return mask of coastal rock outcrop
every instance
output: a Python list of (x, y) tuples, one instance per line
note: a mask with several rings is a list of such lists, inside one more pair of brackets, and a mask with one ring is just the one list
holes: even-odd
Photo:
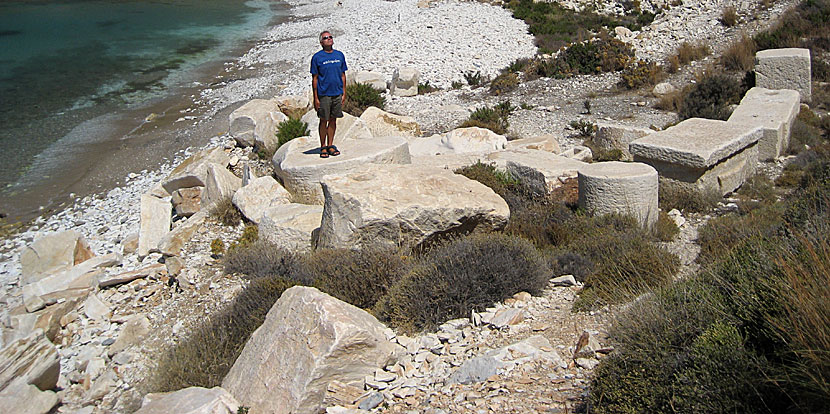
[(207, 172), (207, 166), (211, 163), (219, 164), (224, 167), (230, 162), (230, 158), (222, 147), (216, 147), (197, 152), (178, 165), (162, 182), (162, 187), (170, 194), (181, 188), (198, 187), (204, 187), (206, 184)]
[(253, 180), (246, 186), (242, 187), (234, 193), (232, 200), (234, 204), (247, 219), (258, 225), (264, 211), (269, 208), (277, 205), (290, 203), (290, 194), (272, 176), (263, 176)]
[(356, 248), (375, 245), (394, 246), (417, 246), (438, 236), (453, 233), (466, 233), (474, 231), (490, 231), (502, 229), (506, 224), (509, 217), (509, 209), (505, 201), (489, 188), (480, 183), (447, 170), (411, 165), (365, 165), (355, 168), (348, 174), (326, 176), (322, 182), (325, 200), (318, 247), (335, 247)]
[(250, 407), (250, 414), (271, 413), (314, 413), (323, 411), (327, 387), (335, 381), (348, 385), (362, 387), (363, 379), (394, 360), (396, 346), (387, 340), (386, 328), (367, 312), (323, 293), (314, 288), (297, 286), (286, 290), (269, 311), (263, 324), (253, 334), (221, 385), (243, 405)]
[(276, 100), (255, 99), (248, 102), (231, 113), (229, 118), (231, 136), (243, 147), (255, 147), (269, 151), (274, 151), (279, 144), (275, 135), (279, 123), (288, 119), (286, 115), (281, 112), (279, 104)]

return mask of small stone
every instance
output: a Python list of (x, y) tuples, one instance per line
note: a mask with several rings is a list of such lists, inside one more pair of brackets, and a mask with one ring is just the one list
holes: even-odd
[(112, 345), (114, 342), (115, 344), (115, 339), (111, 338), (108, 338), (103, 341), (102, 340), (102, 345), (107, 346)]
[(371, 410), (375, 408), (379, 405), (384, 401), (384, 397), (382, 393), (376, 392), (372, 392), (361, 400), (358, 404), (358, 408), (362, 410)]
[(564, 275), (551, 279), (551, 283), (557, 287), (568, 287), (576, 285), (576, 281), (573, 275)]

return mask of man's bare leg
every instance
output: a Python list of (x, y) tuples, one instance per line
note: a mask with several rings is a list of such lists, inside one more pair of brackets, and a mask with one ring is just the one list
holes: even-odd
[[(328, 129), (327, 124), (327, 120), (320, 119), (318, 127), (318, 132), (320, 137), (321, 151), (321, 157), (328, 157), (328, 151), (326, 142), (327, 140), (327, 131)], [(322, 154), (326, 154), (325, 156)]]

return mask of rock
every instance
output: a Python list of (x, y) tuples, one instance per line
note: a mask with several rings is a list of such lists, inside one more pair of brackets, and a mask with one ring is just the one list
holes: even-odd
[(290, 203), (290, 194), (275, 179), (270, 176), (263, 176), (253, 180), (246, 186), (242, 187), (234, 193), (232, 201), (235, 206), (240, 210), (243, 215), (255, 224), (259, 224), (261, 218), (264, 211), (271, 207)]
[(615, 33), (618, 38), (619, 39), (624, 42), (628, 42), (634, 38), (634, 36), (631, 30), (623, 26), (617, 26), (614, 30)]
[(117, 285), (123, 283), (127, 283), (136, 279), (148, 277), (152, 275), (167, 274), (166, 265), (159, 263), (155, 263), (139, 269), (112, 275), (101, 275), (98, 279), (98, 286), (102, 288)]
[(150, 332), (151, 327), (149, 319), (143, 314), (135, 314), (128, 321), (124, 323), (116, 340), (107, 350), (108, 355), (112, 356), (143, 340)]
[(421, 135), (421, 131), (419, 126), (413, 117), (399, 115), (393, 114), (371, 106), (364, 111), (360, 118), (371, 132), (374, 137), (395, 136), (404, 136), (415, 137)]
[(434, 238), (456, 232), (485, 231), (499, 230), (505, 226), (509, 215), (509, 209), (504, 200), (483, 184), (446, 170), (408, 165), (365, 165), (354, 168), (350, 174), (324, 177), (322, 183), (325, 200), (318, 247), (334, 247), (359, 248), (371, 245), (398, 246), (417, 246)]
[(659, 98), (673, 93), (677, 92), (677, 88), (671, 84), (667, 82), (662, 82), (654, 86), (652, 93), (654, 96)]
[[(62, 326), (66, 326), (61, 322), (65, 317), (78, 307), (83, 297), (68, 297), (65, 301), (47, 307), (33, 314), (28, 314), (36, 317), (35, 323), (32, 329), (38, 328), (43, 330), (46, 336), (50, 341), (54, 341)], [(27, 335), (30, 330), (27, 330)]]
[(258, 234), (261, 239), (268, 241), (282, 248), (292, 251), (307, 251), (316, 245), (316, 234), (319, 230), (322, 219), (323, 207), (318, 205), (309, 205), (292, 203), (269, 208), (263, 212)]
[(131, 233), (122, 240), (122, 253), (126, 255), (127, 254), (135, 253), (137, 251), (139, 242), (139, 233)]
[(49, 234), (35, 240), (31, 245), (24, 247), (20, 254), (21, 272), (21, 284), (27, 284), (35, 282), (55, 273), (67, 270), (76, 264), (76, 254), (80, 254), (86, 244), (82, 236), (73, 230)]
[(635, 161), (651, 165), (659, 172), (661, 184), (703, 192), (717, 192), (723, 195), (736, 189), (755, 171), (758, 158), (758, 140), (764, 135), (761, 127), (751, 129), (745, 126), (722, 121), (696, 118), (690, 118), (674, 126), (633, 141), (629, 147)]
[(401, 67), (394, 71), (391, 83), (390, 94), (393, 96), (416, 96), (418, 93), (418, 86), (420, 73), (414, 67)]
[(566, 368), (568, 364), (558, 355), (549, 341), (543, 336), (539, 335), (535, 335), (519, 342), (491, 351), (487, 352), (485, 356), (491, 357), (502, 364), (505, 369), (510, 369), (515, 366), (538, 360), (550, 363), (562, 369)]
[(183, 414), (235, 414), (239, 412), (240, 405), (232, 395), (220, 386), (209, 389), (200, 387), (190, 387), (173, 392), (160, 394), (151, 393), (146, 395), (142, 402), (142, 407), (134, 414), (166, 414), (170, 413)]
[(798, 91), (802, 102), (811, 102), (811, 58), (809, 49), (797, 48), (785, 48), (783, 49), (772, 49), (757, 51), (755, 59), (755, 86), (768, 89), (789, 89)]
[(85, 296), (89, 290), (96, 286), (102, 268), (121, 263), (121, 255), (113, 253), (97, 257), (86, 261), (63, 272), (55, 274), (30, 284), (26, 285), (22, 289), (24, 304), (28, 312), (34, 312), (47, 305), (55, 303), (60, 299), (65, 299), (80, 296)]
[(593, 155), (591, 149), (587, 147), (577, 145), (566, 151), (559, 154), (560, 156), (573, 159), (579, 161), (585, 162), (589, 162), (593, 159)]
[(173, 276), (178, 276), (184, 268), (185, 264), (183, 260), (175, 256), (165, 257), (164, 264), (167, 271), (168, 275)]
[(293, 118), (300, 118), (308, 111), (310, 104), (308, 97), (299, 95), (290, 95), (286, 96), (279, 96), (272, 99), (278, 104), (281, 111), (286, 115)]
[(686, 219), (683, 217), (681, 212), (680, 211), (676, 209), (672, 209), (667, 213), (669, 217), (673, 220), (678, 228), (682, 226), (686, 223)]
[(557, 137), (551, 134), (547, 134), (530, 138), (526, 138), (509, 141), (506, 144), (506, 150), (536, 150), (548, 152), (555, 154), (559, 154), (561, 150)]
[(255, 147), (269, 151), (274, 151), (278, 145), (276, 134), (278, 124), (288, 119), (280, 110), (279, 104), (276, 100), (253, 99), (232, 112), (229, 118), (230, 134), (241, 147)]
[(564, 275), (551, 279), (551, 283), (555, 286), (560, 287), (568, 287), (576, 285), (576, 281), (573, 275)]
[(503, 365), (494, 358), (490, 356), (480, 356), (467, 361), (458, 368), (449, 378), (447, 382), (450, 384), (470, 384), (484, 381), (488, 378), (497, 374), (497, 370)]
[(140, 207), (140, 220), (139, 239), (138, 254), (140, 258), (146, 257), (149, 253), (158, 251), (158, 244), (170, 229), (171, 223), (170, 204), (161, 199), (146, 195), (142, 195)]
[(497, 311), (492, 319), (491, 318), (490, 324), (497, 328), (502, 328), (506, 327), (510, 325), (515, 325), (523, 321), (524, 317), (524, 312), (522, 309), (512, 308), (504, 308)]
[(414, 138), (409, 140), (410, 150), (411, 154), (417, 156), (426, 155), (457, 154), (484, 153), (502, 150), (506, 149), (507, 139), (503, 136), (499, 135), (487, 129), (475, 127), (458, 128), (442, 135), (436, 135), (426, 138)]
[(799, 92), (792, 90), (773, 90), (755, 87), (747, 92), (736, 109), (732, 113), (728, 119), (729, 123), (744, 125), (748, 128), (759, 126), (763, 129), (763, 134), (758, 143), (759, 160), (771, 160), (783, 154), (787, 149), (789, 145), (791, 127), (800, 110), (799, 99)]
[[(339, 148), (344, 141), (349, 140), (357, 140), (372, 139), (372, 134), (367, 125), (359, 118), (344, 112), (344, 117), (337, 120), (337, 126), (333, 142)], [(310, 110), (300, 119), (308, 124), (311, 139), (310, 141), (314, 147), (319, 148), (320, 139), (318, 126), (320, 121), (315, 110)]]
[(612, 161), (589, 164), (580, 169), (578, 178), (579, 192), (579, 205), (589, 213), (599, 215), (616, 214), (633, 216), (643, 228), (652, 228), (657, 221), (659, 211), (658, 206), (658, 172), (648, 164)]
[(359, 388), (354, 386), (348, 385), (335, 380), (329, 383), (326, 392), (324, 400), (325, 405), (353, 405), (365, 394), (362, 387)]
[(516, 150), (514, 151), (501, 151), (488, 154), (484, 159), (484, 163), (495, 163), (497, 167), (507, 170), (524, 184), (539, 194), (546, 194), (555, 189), (562, 186), (564, 180), (578, 176), (578, 170), (588, 164), (544, 151), (534, 150)]
[(319, 158), (317, 150), (320, 143), (309, 137), (301, 137), (290, 141), (281, 147), (275, 154), (272, 161), (276, 175), (281, 178), (285, 187), (291, 193), (293, 202), (322, 205), (324, 200), (320, 182), (324, 175), (348, 173), (359, 166), (371, 163), (386, 164), (410, 164), (410, 157), (407, 144), (403, 138), (390, 136), (366, 140), (346, 140), (336, 143), (342, 155), (325, 159)]
[(178, 256), (184, 246), (203, 225), (208, 216), (208, 210), (203, 210), (193, 215), (175, 228), (164, 235), (159, 242), (157, 250), (166, 256)]
[(20, 379), (23, 383), (33, 385), (43, 391), (54, 389), (57, 383), (60, 373), (59, 354), (55, 346), (49, 341), (41, 330), (36, 330), (28, 336), (11, 343), (0, 351), (0, 391), (6, 388), (16, 379)]
[(84, 314), (89, 318), (95, 320), (109, 320), (112, 314), (110, 305), (101, 300), (96, 294), (93, 294), (88, 296), (88, 297), (84, 304)]
[(575, 363), (580, 367), (585, 369), (592, 370), (599, 364), (599, 361), (595, 359), (581, 358), (577, 358), (576, 360), (575, 358)]
[(378, 406), (384, 401), (384, 397), (382, 393), (378, 392), (372, 392), (359, 401), (358, 406), (359, 410), (372, 410)]
[(253, 334), (223, 382), (223, 387), (236, 397), (241, 404), (250, 407), (251, 412), (264, 412), (283, 413), (296, 412), (309, 413), (323, 411), (323, 401), (329, 384), (333, 381), (355, 386), (362, 384), (363, 378), (392, 361), (395, 346), (387, 340), (384, 332), (386, 328), (367, 312), (322, 293), (313, 288), (296, 286), (286, 290), (267, 314), (265, 322)]
[(602, 348), (594, 336), (587, 331), (583, 331), (575, 347), (574, 359), (581, 358), (593, 358), (596, 352)]
[(111, 368), (95, 380), (85, 396), (85, 400), (88, 402), (96, 401), (101, 399), (114, 390), (117, 386), (117, 375)]
[(33, 385), (27, 384), (23, 381), (16, 381), (0, 392), (0, 407), (5, 413), (46, 414), (52, 412), (52, 410), (60, 401), (56, 393), (52, 391), (42, 391)]
[(357, 71), (354, 75), (351, 83), (366, 84), (372, 87), (381, 91), (385, 91), (387, 87), (386, 81), (383, 74), (375, 72), (367, 71)]
[(221, 147), (218, 147), (198, 152), (187, 159), (177, 166), (162, 183), (163, 188), (170, 194), (181, 188), (200, 187), (206, 186), (207, 172), (207, 165), (214, 163), (224, 167), (228, 165), (230, 158)]
[(621, 161), (629, 161), (633, 159), (629, 149), (629, 144), (633, 141), (655, 132), (651, 129), (634, 127), (625, 125), (605, 123), (598, 123), (598, 127), (597, 132), (593, 139), (594, 144), (600, 149), (605, 151), (618, 150), (622, 153)]
[(173, 192), (171, 200), (173, 206), (178, 216), (189, 217), (201, 210), (201, 197), (204, 187), (191, 187), (189, 188), (182, 188)]
[(241, 186), (241, 179), (237, 177), (225, 167), (218, 164), (210, 163), (206, 166), (207, 176), (205, 182), (205, 188), (202, 193), (201, 202), (202, 209), (209, 210), (218, 202), (226, 198), (230, 199), (233, 195)]

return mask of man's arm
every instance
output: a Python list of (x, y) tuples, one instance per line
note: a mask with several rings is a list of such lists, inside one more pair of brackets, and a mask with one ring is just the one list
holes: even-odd
[(318, 75), (314, 74), (312, 77), (313, 102), (315, 110), (319, 110), (320, 104), (317, 88), (318, 80)]
[(345, 104), (346, 98), (346, 76), (345, 72), (341, 72), (341, 78), (343, 86), (343, 93), (341, 99), (341, 105), (344, 104)]

